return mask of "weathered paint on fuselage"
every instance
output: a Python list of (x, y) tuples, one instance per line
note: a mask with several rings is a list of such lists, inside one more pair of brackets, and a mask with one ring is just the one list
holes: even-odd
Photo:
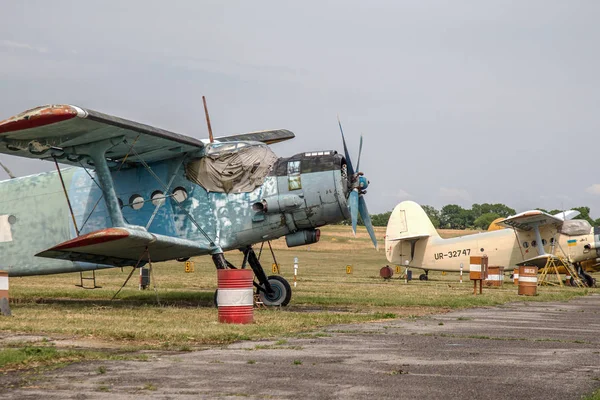
[[(409, 266), (428, 270), (451, 271), (459, 271), (462, 263), (464, 271), (469, 271), (470, 256), (488, 255), (489, 265), (513, 267), (527, 259), (533, 258), (541, 254), (537, 246), (531, 246), (536, 237), (533, 232), (517, 232), (512, 229), (503, 229), (447, 239), (436, 236), (418, 240), (415, 245), (414, 260), (410, 256), (410, 241), (401, 241), (397, 245), (389, 247), (388, 252), (390, 261), (398, 265), (405, 265), (409, 261)], [(544, 249), (546, 253), (569, 257), (572, 262), (578, 262), (598, 257), (596, 249), (586, 249), (584, 245), (596, 242), (600, 238), (594, 229), (587, 235), (569, 236), (558, 233), (555, 228), (543, 227), (539, 231), (545, 243)], [(554, 237), (559, 245), (552, 246), (550, 241)], [(567, 242), (575, 240), (571, 245)]]
[[(144, 168), (131, 168), (112, 172), (116, 194), (124, 205), (122, 212), (126, 223), (147, 228), (149, 232), (192, 240), (209, 244), (207, 240), (188, 216), (188, 212), (214, 242), (224, 250), (238, 249), (256, 243), (281, 237), (297, 230), (313, 228), (345, 219), (348, 215), (343, 179), (339, 168), (301, 173), (301, 189), (290, 190), (287, 175), (280, 175), (285, 168), (275, 168), (262, 185), (251, 192), (231, 194), (210, 192), (187, 179), (180, 158), (150, 164), (152, 171), (161, 179), (163, 186)], [(113, 267), (107, 265), (67, 261), (33, 256), (57, 244), (77, 236), (57, 172), (49, 172), (0, 182), (0, 241), (0, 268), (15, 276), (60, 273)], [(111, 226), (102, 192), (96, 183), (94, 171), (81, 168), (66, 168), (62, 173), (80, 233), (84, 234)], [(267, 197), (289, 193), (297, 195), (304, 200), (303, 206), (286, 213), (266, 213), (258, 216), (252, 205)], [(189, 196), (179, 205), (170, 197), (159, 207), (151, 224), (147, 226), (156, 207), (150, 199), (155, 191), (165, 192), (164, 188), (173, 178), (169, 194), (176, 188), (184, 188)], [(137, 211), (127, 204), (137, 195), (142, 196), (146, 203)]]

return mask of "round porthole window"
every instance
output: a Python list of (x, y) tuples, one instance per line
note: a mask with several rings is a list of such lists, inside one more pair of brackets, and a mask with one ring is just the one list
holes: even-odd
[(532, 248), (533, 247), (536, 247), (537, 245), (537, 243), (534, 239), (531, 243)]
[(144, 200), (143, 197), (137, 194), (135, 194), (131, 196), (129, 202), (131, 206), (134, 210), (138, 210), (142, 208), (144, 204)]
[(527, 242), (523, 242), (523, 248), (528, 248), (529, 247), (529, 243)]
[(546, 246), (547, 242), (545, 239), (542, 239), (542, 245), (545, 246)]
[(11, 225), (15, 224), (17, 220), (16, 216), (12, 215), (9, 215), (8, 217), (8, 221)]
[(151, 196), (152, 203), (156, 206), (158, 206), (164, 204), (165, 200), (165, 197), (163, 192), (158, 190), (156, 191), (154, 191)]
[(185, 201), (188, 197), (188, 194), (184, 187), (178, 187), (173, 190), (173, 197), (177, 202), (181, 202)]

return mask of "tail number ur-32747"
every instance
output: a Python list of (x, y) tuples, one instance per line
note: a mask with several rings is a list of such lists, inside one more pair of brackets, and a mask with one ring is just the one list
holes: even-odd
[(451, 250), (445, 253), (440, 252), (435, 254), (435, 260), (441, 260), (445, 258), (443, 257), (450, 258), (454, 258), (462, 256), (469, 256), (470, 254), (470, 249), (461, 249), (459, 250)]

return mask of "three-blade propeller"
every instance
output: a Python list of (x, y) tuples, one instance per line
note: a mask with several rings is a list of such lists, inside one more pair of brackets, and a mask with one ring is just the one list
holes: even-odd
[(359, 172), (360, 160), (362, 151), (363, 139), (361, 134), (359, 147), (358, 160), (355, 171), (352, 163), (346, 143), (341, 123), (338, 115), (338, 122), (342, 137), (346, 161), (348, 177), (348, 183), (350, 192), (348, 198), (348, 206), (350, 211), (353, 231), (355, 236), (358, 219), (358, 215), (360, 215), (376, 249), (378, 249), (377, 240), (372, 223), (364, 197), (363, 197), (370, 182), (365, 178), (363, 173)]

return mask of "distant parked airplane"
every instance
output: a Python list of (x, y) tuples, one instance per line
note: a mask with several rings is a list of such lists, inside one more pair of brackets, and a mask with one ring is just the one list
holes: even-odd
[(520, 265), (535, 265), (541, 268), (545, 267), (549, 258), (563, 256), (573, 265), (578, 274), (589, 287), (595, 285), (594, 279), (584, 271), (584, 266), (595, 262), (600, 255), (600, 227), (592, 227), (586, 220), (572, 220), (578, 215), (578, 211), (570, 210), (553, 216), (538, 210), (527, 211), (501, 220), (495, 223), (513, 229), (498, 229), (470, 235), (447, 239), (441, 238), (425, 212), (418, 204), (412, 201), (404, 201), (395, 207), (388, 222), (385, 240), (386, 256), (390, 263), (423, 269), (425, 273), (420, 276), (420, 280), (427, 280), (428, 270), (447, 271), (459, 271), (461, 263), (468, 273), (470, 256), (488, 255), (489, 264), (511, 268)]

